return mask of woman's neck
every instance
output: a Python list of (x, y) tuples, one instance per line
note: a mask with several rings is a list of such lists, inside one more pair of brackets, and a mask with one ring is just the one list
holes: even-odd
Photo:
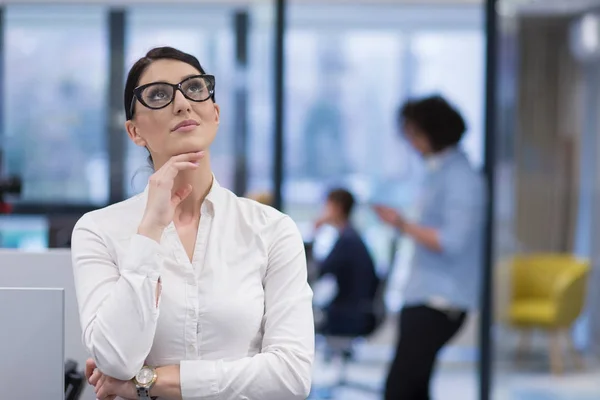
[(192, 190), (189, 196), (180, 203), (175, 212), (174, 220), (184, 224), (190, 222), (199, 218), (201, 206), (204, 200), (210, 191), (213, 183), (213, 176), (210, 164), (209, 156), (207, 153), (201, 160), (198, 168), (191, 171), (183, 171), (179, 173), (175, 180), (173, 190), (174, 192), (188, 184), (192, 186)]

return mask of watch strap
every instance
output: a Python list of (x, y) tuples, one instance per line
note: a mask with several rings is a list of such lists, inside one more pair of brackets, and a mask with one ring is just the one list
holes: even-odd
[(151, 398), (149, 394), (149, 389), (144, 387), (136, 387), (137, 390), (138, 400), (151, 400)]

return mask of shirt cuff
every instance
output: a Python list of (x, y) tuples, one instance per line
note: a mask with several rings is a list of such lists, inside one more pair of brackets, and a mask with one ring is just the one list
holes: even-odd
[(180, 383), (182, 396), (183, 400), (203, 398), (212, 396), (218, 393), (218, 383), (217, 364), (221, 361), (199, 360), (182, 360), (180, 363)]
[(160, 276), (160, 272), (163, 259), (162, 247), (158, 242), (143, 235), (136, 234), (132, 236), (129, 246), (129, 250), (121, 268), (124, 271), (132, 271), (149, 277), (154, 280), (158, 280)]

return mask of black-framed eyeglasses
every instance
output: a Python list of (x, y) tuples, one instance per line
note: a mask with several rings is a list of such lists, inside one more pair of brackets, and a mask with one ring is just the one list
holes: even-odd
[(156, 110), (161, 109), (166, 107), (174, 101), (175, 95), (178, 89), (188, 100), (195, 102), (203, 102), (214, 96), (215, 78), (213, 75), (200, 74), (188, 77), (178, 84), (172, 84), (165, 82), (155, 82), (139, 86), (133, 90), (134, 95), (130, 107), (130, 115), (129, 119), (133, 118), (135, 101), (138, 100), (141, 104), (150, 109)]

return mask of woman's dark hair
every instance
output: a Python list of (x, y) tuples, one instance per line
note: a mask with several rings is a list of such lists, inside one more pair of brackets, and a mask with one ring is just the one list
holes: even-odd
[[(195, 68), (202, 74), (206, 74), (198, 59), (194, 56), (171, 47), (158, 47), (152, 49), (143, 57), (138, 60), (131, 68), (128, 74), (125, 86), (124, 95), (124, 108), (127, 121), (132, 119), (135, 106), (132, 108), (131, 106), (134, 99), (134, 90), (139, 84), (140, 78), (148, 67), (156, 60), (167, 59), (180, 61), (188, 64)], [(151, 166), (153, 166), (153, 161), (150, 154), (148, 160)], [(214, 103), (214, 94), (211, 99)]]
[(438, 152), (455, 145), (459, 143), (463, 136), (466, 130), (466, 124), (460, 113), (442, 97), (438, 95), (417, 100), (412, 100), (405, 103), (400, 109), (398, 118), (401, 125), (407, 122), (413, 124), (427, 137), (434, 152)]
[(349, 218), (353, 209), (355, 202), (354, 196), (347, 190), (342, 188), (337, 188), (332, 190), (328, 193), (327, 200), (338, 205), (343, 213), (345, 217)]

